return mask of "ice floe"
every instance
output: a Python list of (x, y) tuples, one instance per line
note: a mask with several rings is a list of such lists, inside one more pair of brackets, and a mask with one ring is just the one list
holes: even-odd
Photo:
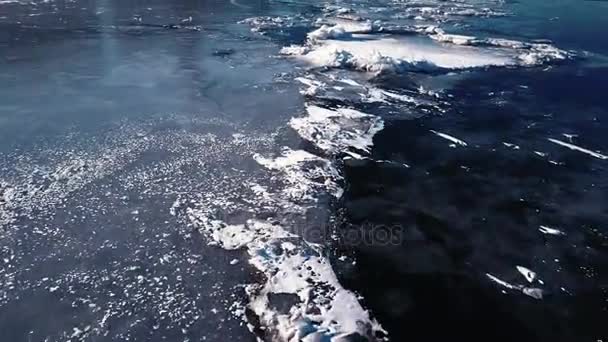
[(506, 142), (502, 142), (502, 144), (506, 147), (510, 148), (514, 150), (519, 150), (520, 148), (521, 147), (515, 144)]
[[(543, 290), (539, 288), (533, 287), (529, 287), (522, 285), (512, 284), (497, 277), (487, 272), (486, 275), (490, 280), (503, 287), (510, 290), (520, 291), (524, 294), (538, 300), (542, 299), (544, 294)], [(525, 277), (528, 280), (531, 276), (529, 275)], [(517, 271), (522, 272), (519, 268), (519, 266)]]
[(422, 37), (395, 37), (388, 35), (352, 34), (348, 40), (328, 39), (315, 43), (306, 54), (296, 57), (299, 59), (317, 67), (350, 68), (374, 73), (389, 72), (418, 71), (435, 71), (443, 69), (460, 69), (489, 66), (500, 66), (516, 64), (514, 57), (503, 51), (482, 49), (478, 48), (448, 47), (435, 43)]
[(447, 140), (450, 141), (456, 145), (459, 145), (465, 147), (469, 145), (464, 141), (462, 140), (447, 134), (433, 130), (431, 130), (431, 132), (438, 136)]
[(333, 24), (325, 24), (309, 33), (307, 35), (309, 42), (318, 42), (322, 40), (343, 38), (344, 37), (349, 37), (355, 33), (369, 33), (375, 30), (372, 21), (363, 21), (341, 20), (338, 21), (334, 20)]
[(326, 191), (338, 198), (342, 196), (343, 190), (337, 183), (342, 177), (329, 160), (317, 156), (308, 152), (301, 150), (293, 150), (286, 147), (283, 150), (281, 156), (274, 158), (268, 158), (258, 154), (254, 155), (254, 159), (263, 166), (271, 170), (281, 171), (284, 181), (289, 184), (283, 191), (290, 198), (294, 200), (304, 201), (315, 200), (318, 193)]
[[(297, 341), (338, 340), (346, 336), (356, 336), (372, 339), (379, 333), (386, 333), (382, 328), (359, 303), (357, 296), (340, 285), (328, 259), (324, 255), (325, 246), (307, 242), (302, 237), (276, 222), (252, 218), (240, 223), (228, 224), (214, 216), (216, 210), (231, 210), (231, 205), (224, 205), (213, 198), (199, 202), (194, 202), (185, 209), (190, 222), (208, 237), (211, 244), (227, 249), (245, 249), (249, 257), (248, 263), (263, 275), (263, 281), (247, 285), (246, 289), (249, 299), (247, 306), (257, 317), (258, 325), (263, 328), (266, 340)], [(284, 187), (271, 194), (267, 188), (251, 181), (249, 187), (256, 195), (264, 198), (275, 197), (284, 197), (288, 200), (297, 202), (312, 200), (321, 193), (334, 190), (333, 178), (340, 176), (327, 161), (308, 152), (285, 148), (279, 157), (269, 158), (254, 155), (254, 159), (284, 181)]]
[(537, 65), (552, 61), (564, 60), (572, 57), (572, 53), (559, 49), (548, 43), (525, 42), (514, 40), (495, 38), (479, 38), (471, 36), (451, 34), (447, 34), (442, 30), (438, 28), (428, 28), (424, 30), (429, 33), (429, 37), (440, 42), (466, 46), (485, 47), (510, 50), (516, 53), (513, 56), (515, 64), (528, 65)]
[(350, 148), (354, 148), (360, 151), (368, 152), (372, 144), (372, 139), (376, 133), (383, 129), (383, 121), (378, 117), (360, 112), (354, 109), (342, 108), (338, 108), (333, 110), (312, 105), (306, 107), (308, 117), (300, 117), (291, 119), (290, 126), (296, 130), (303, 138), (310, 141), (323, 150), (332, 154), (340, 153)]
[(544, 234), (551, 235), (566, 235), (563, 232), (557, 229), (546, 226), (541, 225), (539, 228), (539, 231)]
[(547, 42), (527, 42), (498, 38), (484, 38), (446, 33), (443, 29), (433, 26), (422, 26), (405, 28), (405, 30), (418, 34), (400, 35), (390, 34), (391, 30), (369, 20), (364, 21), (346, 20), (334, 20), (310, 32), (306, 45), (285, 47), (281, 52), (285, 55), (293, 56), (315, 67), (348, 68), (370, 72), (434, 71), (475, 68), (494, 66), (528, 66), (541, 65), (548, 62), (564, 60), (572, 57), (571, 53), (557, 48)]
[(516, 268), (526, 279), (529, 283), (532, 283), (536, 278), (536, 273), (533, 271), (525, 267), (521, 266), (516, 266)]
[(372, 103), (385, 105), (388, 107), (400, 108), (404, 109), (401, 113), (415, 117), (417, 112), (420, 116), (430, 110), (440, 113), (445, 111), (445, 104), (438, 93), (421, 88), (405, 90), (388, 90), (372, 85), (367, 82), (359, 83), (354, 80), (327, 73), (328, 74), (316, 74), (296, 77), (295, 80), (299, 82), (304, 86), (300, 93), (312, 99), (319, 100), (341, 101), (347, 103), (351, 102), (360, 103)]
[(604, 160), (608, 159), (608, 156), (605, 155), (598, 152), (595, 152), (585, 148), (569, 143), (559, 140), (551, 138), (548, 138), (549, 141), (558, 145), (571, 149), (571, 150), (581, 152), (589, 155), (596, 158)]

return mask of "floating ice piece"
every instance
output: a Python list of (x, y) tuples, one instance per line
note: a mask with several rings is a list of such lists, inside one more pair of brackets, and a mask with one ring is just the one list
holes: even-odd
[(337, 25), (333, 26), (324, 25), (319, 28), (307, 34), (307, 36), (310, 41), (316, 41), (331, 38), (339, 38), (346, 35), (350, 35), (343, 28)]
[(608, 156), (602, 154), (597, 152), (592, 151), (576, 145), (551, 138), (548, 138), (549, 141), (554, 143), (568, 148), (572, 150), (581, 152), (589, 155), (596, 158), (604, 160), (608, 159)]
[(293, 165), (308, 161), (313, 161), (321, 158), (308, 152), (301, 150), (291, 150), (287, 148), (283, 150), (282, 156), (275, 159), (269, 159), (265, 158), (260, 155), (254, 155), (254, 159), (259, 163), (267, 168), (276, 170), (280, 170)]
[(516, 268), (526, 279), (529, 283), (532, 283), (535, 279), (536, 277), (536, 273), (533, 271), (525, 267), (521, 266), (516, 266)]
[(511, 289), (519, 289), (519, 286), (511, 284), (492, 275), (493, 274), (486, 273), (486, 275), (489, 279), (498, 284), (506, 288)]
[(515, 150), (519, 150), (521, 148), (517, 145), (512, 143), (503, 142), (502, 144), (507, 147), (511, 148)]
[(544, 234), (553, 235), (564, 235), (566, 234), (557, 229), (546, 226), (541, 225), (539, 228), (539, 231)]
[(539, 300), (543, 298), (543, 290), (538, 288), (530, 288), (526, 287), (522, 289), (522, 291), (524, 294), (536, 299), (540, 299)]
[(466, 142), (457, 138), (444, 133), (439, 132), (434, 130), (429, 130), (436, 135), (452, 142), (455, 144), (462, 146), (468, 146)]
[(361, 151), (368, 152), (373, 143), (373, 138), (376, 133), (383, 129), (383, 121), (378, 117), (347, 108), (329, 109), (311, 105), (306, 106), (308, 117), (294, 118), (290, 121), (290, 126), (299, 133), (301, 137), (312, 142), (321, 149), (332, 154), (342, 152), (350, 148), (354, 148)]
[(169, 210), (169, 212), (172, 216), (176, 216), (177, 215), (177, 211), (181, 204), (180, 199), (179, 197), (178, 197), (171, 206)]
[(362, 87), (362, 85), (354, 80), (350, 79), (341, 79), (337, 81), (353, 86)]
[(281, 49), (279, 53), (283, 55), (301, 55), (306, 53), (311, 49), (307, 46), (297, 45), (291, 45), (281, 48)]
[(307, 35), (308, 39), (313, 42), (333, 38), (333, 39), (338, 38), (347, 37), (354, 33), (369, 33), (373, 31), (373, 25), (371, 21), (363, 21), (341, 20), (332, 25), (323, 25), (319, 28), (311, 32)]
[[(308, 50), (302, 50), (299, 58), (315, 66), (326, 67), (344, 67), (377, 73), (389, 71), (396, 72), (413, 70), (418, 71), (434, 71), (438, 70), (476, 68), (481, 67), (519, 65), (524, 66), (539, 65), (550, 61), (567, 59), (572, 55), (547, 43), (530, 43), (498, 38), (480, 38), (469, 36), (448, 34), (436, 27), (420, 27), (412, 29), (420, 36), (400, 36), (387, 34), (379, 29), (375, 29), (371, 22), (349, 21), (341, 21), (332, 26), (324, 25), (308, 34)], [(297, 55), (298, 49), (288, 48), (285, 52), (291, 55)]]
[[(249, 254), (249, 263), (265, 275), (265, 283), (247, 286), (246, 290), (250, 300), (248, 307), (257, 315), (262, 326), (273, 331), (281, 341), (306, 340), (315, 337), (321, 340), (329, 340), (333, 337), (357, 333), (362, 336), (369, 336), (378, 331), (386, 333), (382, 328), (359, 303), (356, 295), (341, 286), (329, 262), (314, 244), (310, 244), (297, 236), (284, 230), (281, 226), (258, 220), (252, 219), (241, 225), (231, 226), (221, 221), (212, 219), (204, 209), (189, 208), (188, 212), (193, 223), (219, 244), (226, 248), (225, 234), (215, 234), (218, 230), (222, 231), (237, 226), (239, 231), (251, 232), (243, 245)], [(290, 296), (293, 301), (287, 313), (275, 308), (271, 300), (276, 295)], [(238, 259), (234, 259), (229, 264), (234, 265), (238, 263)]]
[[(251, 292), (252, 300), (249, 306), (266, 326), (274, 326), (280, 336), (280, 340), (289, 341), (304, 340), (330, 340), (330, 336), (340, 336), (355, 332), (367, 337), (370, 331), (383, 331), (380, 325), (369, 316), (369, 312), (362, 308), (354, 294), (341, 287), (329, 262), (308, 246), (300, 246), (300, 248), (278, 241), (270, 241), (258, 247), (249, 249), (251, 257), (250, 263), (267, 276), (269, 280), (261, 287)], [(274, 294), (293, 294), (297, 300), (288, 313), (282, 313), (273, 308), (269, 298)]]
[[(365, 34), (350, 34), (350, 39), (337, 39), (315, 40), (309, 52), (298, 58), (312, 65), (322, 67), (343, 67), (378, 73), (387, 71), (392, 72), (398, 72), (411, 70), (422, 71), (433, 71), (443, 69), (459, 69), (492, 66), (514, 65), (518, 63), (513, 55), (504, 51), (478, 48), (473, 47), (443, 46), (425, 37), (412, 37), (408, 38)], [(338, 35), (338, 32), (331, 32), (335, 39)]]
[(372, 87), (368, 88), (368, 92), (367, 96), (363, 98), (364, 101), (369, 102), (375, 102), (390, 103), (389, 99), (390, 100), (415, 104), (419, 102), (417, 100), (410, 96), (399, 94), (378, 88)]
[(215, 230), (213, 233), (213, 237), (215, 241), (219, 242), (224, 248), (229, 250), (241, 248), (254, 239), (255, 232), (249, 230), (243, 225), (228, 225), (223, 228)]
[(343, 194), (343, 190), (337, 183), (342, 177), (329, 160), (317, 156), (302, 150), (292, 150), (288, 148), (284, 148), (281, 156), (274, 159), (264, 157), (258, 154), (254, 155), (254, 160), (263, 166), (271, 170), (282, 171), (286, 185), (283, 191), (289, 198), (296, 200), (314, 201), (316, 197), (312, 195), (319, 191), (327, 191), (336, 198), (340, 198)]
[(318, 91), (320, 89), (326, 87), (326, 84), (322, 82), (313, 79), (302, 77), (296, 77), (295, 80), (309, 87), (305, 90), (300, 92), (302, 93), (301, 94), (310, 96), (314, 96)]
[(571, 134), (563, 133), (562, 136), (563, 136), (569, 140), (571, 142), (572, 142), (574, 138), (578, 137), (578, 134)]
[(527, 295), (536, 299), (543, 299), (543, 290), (538, 288), (533, 288), (520, 285), (511, 284), (488, 273), (485, 273), (487, 277), (494, 282), (508, 289), (513, 290), (521, 291), (523, 294)]
[(572, 57), (571, 53), (557, 48), (546, 42), (531, 42), (531, 43), (514, 40), (498, 38), (480, 38), (471, 36), (452, 34), (446, 34), (443, 30), (436, 27), (429, 27), (424, 29), (425, 33), (430, 33), (428, 37), (440, 42), (466, 46), (486, 47), (509, 50), (515, 52), (515, 59), (519, 64), (528, 65), (535, 65), (542, 64), (549, 61), (556, 60), (564, 60)]

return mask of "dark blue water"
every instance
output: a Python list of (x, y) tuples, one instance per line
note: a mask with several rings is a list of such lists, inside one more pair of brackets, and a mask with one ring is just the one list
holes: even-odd
[[(603, 127), (607, 112), (601, 88), (608, 76), (606, 68), (585, 69), (567, 67), (550, 75), (535, 71), (500, 71), (474, 76), (457, 84), (452, 91), (458, 103), (445, 116), (392, 122), (377, 136), (373, 155), (378, 159), (394, 159), (413, 165), (409, 170), (375, 163), (345, 166), (349, 186), (344, 201), (345, 229), (363, 226), (382, 230), (390, 227), (399, 244), (380, 242), (347, 244), (344, 253), (352, 253), (358, 264), (342, 273), (344, 283), (362, 293), (366, 302), (398, 340), (489, 339), (499, 341), (594, 341), (606, 334), (604, 323), (608, 313), (605, 269), (608, 265), (606, 233), (604, 227), (607, 216), (606, 162), (558, 148), (546, 140), (546, 135), (579, 134), (577, 141), (596, 148), (604, 148), (607, 142)], [(514, 291), (503, 293), (487, 280), (485, 273), (500, 274), (508, 281), (522, 281), (514, 265), (526, 265), (544, 278), (543, 299), (538, 300)], [(448, 130), (475, 147), (464, 149), (450, 149), (445, 142), (434, 139), (429, 129)], [(537, 234), (539, 225), (563, 227), (567, 235), (560, 237)], [(532, 151), (546, 151), (562, 165), (553, 165)], [(499, 104), (488, 92), (505, 92)], [(519, 151), (503, 145), (508, 140), (522, 147)], [(530, 85), (525, 91), (517, 87), (519, 83)]]
[[(357, 262), (344, 268), (341, 279), (347, 287), (356, 289), (396, 340), (588, 341), (601, 341), (608, 335), (605, 323), (608, 318), (608, 240), (605, 227), (608, 219), (608, 171), (607, 162), (551, 144), (546, 138), (568, 139), (562, 134), (574, 135), (573, 142), (603, 151), (607, 150), (606, 124), (608, 108), (604, 93), (608, 80), (608, 70), (603, 61), (608, 42), (601, 32), (608, 8), (605, 2), (561, 1), (557, 2), (525, 1), (508, 5), (516, 12), (515, 16), (474, 24), (479, 32), (552, 39), (556, 45), (599, 55), (598, 60), (591, 58), (546, 70), (498, 70), (473, 73), (453, 83), (449, 92), (453, 97), (447, 114), (411, 120), (391, 120), (375, 139), (373, 159), (388, 159), (410, 164), (412, 168), (399, 168), (389, 164), (357, 163), (344, 166), (348, 185), (343, 204), (344, 222), (339, 229), (366, 230), (373, 238), (375, 229), (390, 231), (397, 243), (381, 241), (346, 241), (339, 253), (350, 253)], [(485, 276), (490, 273), (510, 282), (526, 283), (514, 265), (527, 265), (544, 280), (542, 300), (536, 299), (511, 290), (502, 291)], [(452, 134), (468, 142), (468, 148), (449, 148), (447, 143), (428, 133), (431, 129)], [(565, 228), (566, 235), (561, 237), (539, 234), (537, 228), (545, 225)], [(517, 144), (520, 150), (505, 146), (503, 142)], [(548, 153), (544, 158), (533, 151)]]
[[(336, 261), (343, 284), (361, 294), (364, 302), (377, 316), (394, 340), (597, 341), (608, 336), (604, 323), (608, 317), (607, 237), (605, 227), (608, 213), (606, 161), (555, 145), (548, 138), (569, 141), (595, 151), (606, 151), (608, 144), (605, 133), (608, 108), (604, 94), (608, 78), (604, 55), (608, 47), (601, 28), (608, 10), (606, 3), (567, 1), (510, 3), (503, 7), (513, 15), (487, 20), (451, 21), (454, 32), (519, 39), (551, 39), (556, 46), (577, 51), (580, 58), (548, 68), (482, 70), (458, 76), (439, 76), (430, 81), (419, 74), (378, 77), (372, 83), (386, 89), (411, 89), (420, 80), (445, 87), (449, 101), (446, 112), (411, 119), (412, 114), (368, 106), (360, 108), (383, 115), (386, 128), (375, 137), (371, 160), (344, 163), (346, 190), (338, 215), (342, 220), (336, 227), (341, 242), (335, 254), (349, 256), (346, 262)], [(515, 266), (522, 265), (535, 271), (542, 282), (533, 285), (542, 291), (542, 298), (527, 295), (518, 289), (506, 288), (489, 280), (488, 273), (512, 284), (528, 284)], [(433, 134), (431, 130), (446, 132), (467, 142), (467, 148), (455, 148)], [(562, 227), (565, 235), (557, 236), (539, 234), (539, 226)]]

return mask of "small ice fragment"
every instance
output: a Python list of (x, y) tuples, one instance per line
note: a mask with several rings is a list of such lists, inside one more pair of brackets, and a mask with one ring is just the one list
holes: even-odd
[(280, 50), (280, 54), (285, 55), (292, 55), (296, 56), (299, 55), (303, 55), (309, 52), (310, 48), (308, 46), (294, 45), (296, 44), (284, 47)]
[(525, 267), (521, 266), (516, 266), (517, 270), (525, 277), (528, 282), (532, 283), (536, 277), (536, 273), (533, 271)]
[(510, 148), (517, 150), (521, 148), (519, 146), (512, 143), (504, 142), (503, 141), (503, 145)]
[(169, 210), (170, 214), (170, 215), (175, 216), (177, 215), (177, 210), (180, 206), (181, 205), (180, 200), (180, 198), (178, 197), (171, 206)]
[(539, 229), (540, 232), (544, 234), (553, 235), (566, 235), (562, 231), (546, 226), (541, 225)]
[(359, 83), (351, 79), (340, 79), (342, 80), (337, 80), (339, 81), (346, 84), (353, 86), (362, 86)]
[(573, 138), (575, 138), (579, 136), (576, 134), (569, 134), (563, 133), (562, 136), (563, 136), (569, 140), (571, 144), (573, 142)]
[(236, 265), (239, 261), (238, 259), (234, 259), (230, 261), (231, 266), (232, 265)]
[(549, 141), (554, 143), (568, 148), (572, 150), (581, 152), (587, 154), (596, 158), (604, 160), (608, 159), (608, 156), (583, 148), (579, 146), (561, 141), (556, 139), (548, 138)]
[(429, 130), (436, 135), (452, 142), (455, 144), (462, 146), (467, 146), (467, 143), (462, 140), (459, 139), (444, 133), (439, 132), (434, 130)]
[(84, 331), (76, 327), (74, 327), (73, 330), (73, 332), (71, 336), (69, 337), (73, 338), (78, 337), (84, 333)]
[(524, 294), (536, 299), (540, 299), (539, 300), (543, 298), (543, 293), (542, 289), (534, 288), (523, 288), (522, 291)]
[(502, 286), (509, 289), (517, 289), (518, 287), (500, 279), (488, 273), (486, 273), (486, 275), (489, 279)]

